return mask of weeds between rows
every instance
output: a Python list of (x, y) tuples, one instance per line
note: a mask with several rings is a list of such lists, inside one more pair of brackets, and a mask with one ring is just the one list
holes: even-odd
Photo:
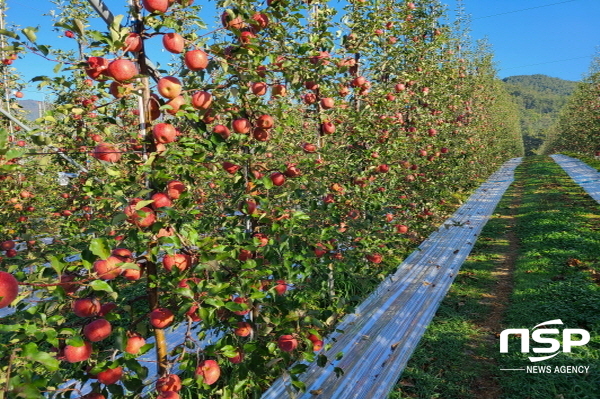
[[(516, 171), (516, 180), (497, 207), (496, 213), (484, 229), (471, 255), (465, 264), (414, 354), (390, 399), (409, 398), (432, 398), (575, 399), (600, 397), (600, 277), (600, 207), (548, 157), (530, 157)], [(520, 338), (510, 338), (508, 354), (499, 354), (499, 332), (506, 328), (533, 328), (537, 323), (560, 318), (566, 328), (584, 328), (590, 332), (591, 340), (586, 346), (574, 348), (572, 353), (560, 353), (552, 359), (536, 364), (546, 366), (590, 366), (588, 374), (534, 374), (523, 371), (501, 371), (502, 368), (524, 368), (532, 364), (526, 357), (540, 355), (519, 353)], [(532, 342), (532, 347), (543, 346)]]

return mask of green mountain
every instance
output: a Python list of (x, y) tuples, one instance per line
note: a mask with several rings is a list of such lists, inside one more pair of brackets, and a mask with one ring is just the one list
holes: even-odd
[(536, 154), (546, 138), (547, 129), (553, 125), (561, 108), (565, 105), (569, 97), (575, 89), (577, 82), (565, 80), (544, 75), (538, 74), (534, 75), (521, 75), (508, 77), (503, 80), (508, 91), (519, 106), (521, 113), (521, 125), (526, 155)]

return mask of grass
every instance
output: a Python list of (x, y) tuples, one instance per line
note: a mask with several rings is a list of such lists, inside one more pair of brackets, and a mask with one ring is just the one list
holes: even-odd
[[(517, 169), (515, 184), (509, 189), (496, 210), (495, 216), (487, 225), (414, 354), (390, 398), (465, 398), (541, 399), (600, 398), (600, 287), (598, 283), (600, 236), (598, 221), (600, 206), (588, 196), (548, 157), (525, 158), (523, 165)], [(590, 332), (591, 341), (587, 346), (574, 348), (572, 353), (561, 353), (552, 359), (535, 364), (526, 359), (536, 353), (523, 354), (518, 351), (519, 338), (510, 338), (509, 354), (500, 354), (498, 332), (506, 328), (530, 328), (539, 323), (558, 318), (562, 319), (565, 328), (584, 328)], [(529, 365), (559, 366), (590, 365), (588, 374), (534, 374), (521, 371), (501, 371), (500, 368), (524, 368)]]

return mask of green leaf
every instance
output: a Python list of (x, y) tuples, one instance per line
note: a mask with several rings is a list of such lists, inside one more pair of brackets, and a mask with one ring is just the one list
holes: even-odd
[(37, 37), (35, 33), (39, 29), (31, 27), (27, 27), (27, 28), (22, 29), (23, 34), (32, 42), (35, 42), (37, 39)]
[(58, 370), (59, 366), (59, 361), (53, 356), (46, 352), (39, 351), (38, 346), (34, 343), (28, 343), (23, 349), (23, 357), (38, 362), (45, 366), (48, 370), (53, 371)]
[(89, 284), (95, 291), (103, 291), (111, 293), (113, 290), (111, 286), (105, 281), (101, 280), (95, 280)]
[(94, 254), (102, 259), (107, 259), (110, 255), (111, 250), (107, 238), (95, 238), (91, 240), (89, 248)]
[(14, 32), (8, 30), (2, 29), (0, 29), (0, 35), (5, 36), (11, 37), (11, 38), (19, 40), (19, 36)]

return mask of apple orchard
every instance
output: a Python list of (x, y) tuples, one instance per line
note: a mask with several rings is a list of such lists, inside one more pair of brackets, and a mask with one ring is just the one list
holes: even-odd
[[(192, 0), (132, 0), (128, 16), (117, 16), (98, 31), (103, 22), (90, 5), (101, 2), (75, 0), (62, 3), (54, 23), (61, 40), (76, 44), (73, 51), (45, 44), (32, 27), (1, 31), (5, 39), (3, 73), (18, 74), (20, 58), (28, 52), (53, 62), (55, 75), (34, 77), (33, 82), (54, 91), (54, 102), (29, 132), (7, 119), (0, 120), (1, 241), (0, 308), (15, 307), (0, 324), (0, 389), (6, 397), (105, 398), (159, 397), (256, 398), (285, 371), (294, 389), (303, 389), (297, 378), (304, 365), (288, 368), (297, 360), (327, 362), (321, 351), (325, 335), (350, 311), (483, 180), (506, 160), (522, 154), (517, 112), (495, 75), (487, 48), (467, 42), (462, 21), (448, 25), (438, 1), (367, 0), (347, 2), (298, 0), (216, 1), (217, 15), (204, 22), (199, 16), (202, 5)], [(148, 54), (159, 49), (168, 60), (156, 68)], [(56, 182), (59, 171), (77, 174), (65, 187)], [(138, 356), (152, 354), (153, 373)], [(185, 327), (181, 336), (169, 335), (173, 326)]]

